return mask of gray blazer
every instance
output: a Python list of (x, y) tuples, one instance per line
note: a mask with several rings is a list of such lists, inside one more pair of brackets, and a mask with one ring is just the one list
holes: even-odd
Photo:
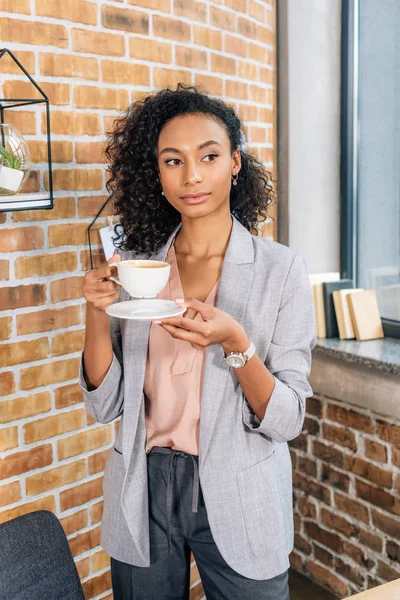
[[(275, 378), (275, 385), (264, 419), (260, 422), (249, 405), (233, 370), (226, 365), (220, 345), (208, 346), (202, 387), (199, 450), (199, 476), (213, 538), (226, 562), (236, 571), (246, 577), (258, 580), (271, 578), (285, 571), (289, 565), (288, 555), (293, 547), (292, 470), (287, 442), (300, 434), (304, 420), (305, 400), (313, 394), (307, 380), (311, 365), (311, 352), (317, 342), (312, 292), (304, 260), (289, 248), (276, 242), (252, 235), (232, 216), (233, 226), (223, 265), (216, 306), (235, 317), (255, 344), (258, 355)], [(108, 458), (103, 479), (104, 509), (102, 523), (101, 544), (109, 555), (120, 561), (143, 567), (150, 565), (145, 416), (143, 387), (150, 325), (149, 321), (120, 320), (111, 318), (111, 326), (114, 357), (106, 377), (96, 390), (88, 392), (81, 368), (80, 383), (88, 412), (100, 423), (107, 423), (122, 416), (117, 438)], [(178, 226), (163, 247), (154, 255), (154, 259), (165, 260), (167, 251), (180, 226)], [(121, 301), (128, 299), (128, 294), (122, 290)], [(134, 253), (121, 253), (126, 259)]]

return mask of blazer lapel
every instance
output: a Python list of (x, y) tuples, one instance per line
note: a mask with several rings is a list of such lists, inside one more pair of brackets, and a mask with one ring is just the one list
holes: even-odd
[[(242, 325), (254, 277), (254, 252), (252, 236), (240, 223), (234, 216), (230, 239), (224, 260), (215, 307), (229, 314)], [(229, 376), (232, 372), (223, 359), (223, 350), (219, 344), (207, 347), (201, 398), (199, 455), (199, 469), (202, 470), (209, 445)]]

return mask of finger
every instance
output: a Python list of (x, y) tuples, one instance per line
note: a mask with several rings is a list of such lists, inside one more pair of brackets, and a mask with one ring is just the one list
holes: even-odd
[(109, 295), (109, 296), (101, 298), (101, 301), (107, 306), (109, 306), (119, 299), (119, 292), (116, 293), (112, 294)]
[(96, 298), (100, 299), (113, 297), (115, 296), (119, 297), (119, 290), (117, 291), (114, 290), (114, 291), (103, 293), (98, 293), (96, 294)]
[(206, 304), (194, 298), (187, 298), (180, 302), (179, 300), (175, 300), (176, 304), (181, 307), (190, 308), (197, 312), (199, 312), (203, 319), (207, 319), (211, 318), (213, 314), (215, 309), (212, 305)]
[(97, 294), (97, 293), (104, 294), (114, 292), (122, 286), (113, 281), (107, 280), (105, 281), (96, 282), (95, 285), (90, 288), (91, 291)]
[(188, 331), (169, 325), (161, 323), (161, 325), (172, 337), (186, 341), (193, 344), (198, 344), (202, 348), (207, 345), (207, 341), (204, 337), (199, 334)]
[(118, 299), (119, 295), (119, 293), (117, 294), (113, 294), (107, 297), (99, 298), (95, 299), (97, 300), (92, 304), (97, 308), (103, 310), (110, 306)]
[(120, 294), (119, 290), (117, 291), (112, 292), (105, 294), (86, 294), (85, 297), (86, 300), (96, 306), (100, 303), (107, 302), (111, 302), (115, 300), (113, 299), (119, 298)]
[(171, 317), (167, 319), (162, 319), (162, 324), (165, 324), (184, 329), (191, 332), (199, 334), (203, 336), (209, 336), (210, 332), (210, 326), (206, 323), (189, 318), (187, 318), (183, 317)]
[(101, 281), (113, 275), (115, 271), (116, 266), (112, 264), (110, 265), (106, 264), (92, 271), (91, 271), (87, 274), (87, 278), (92, 281)]
[(116, 252), (111, 258), (110, 260), (109, 258), (108, 265), (109, 265), (117, 263), (121, 261), (121, 257)]
[(106, 265), (104, 265), (98, 269), (96, 270), (96, 274), (98, 274), (98, 278), (100, 279), (104, 279), (109, 277), (115, 274), (116, 267), (119, 262), (121, 261), (121, 257), (117, 254), (114, 254), (109, 260)]

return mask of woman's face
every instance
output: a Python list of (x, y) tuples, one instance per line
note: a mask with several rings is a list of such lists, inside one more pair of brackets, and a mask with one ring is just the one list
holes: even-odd
[(226, 205), (229, 207), (229, 201), (232, 182), (232, 175), (236, 175), (240, 169), (240, 150), (235, 151), (232, 155), (228, 134), (224, 126), (214, 119), (203, 114), (178, 116), (167, 123), (161, 131), (157, 146), (158, 165), (161, 185), (165, 196), (169, 203), (185, 216), (204, 216)]

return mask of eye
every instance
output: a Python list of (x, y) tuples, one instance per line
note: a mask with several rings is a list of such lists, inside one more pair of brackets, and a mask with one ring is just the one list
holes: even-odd
[[(213, 162), (218, 156), (218, 154), (212, 153), (204, 157), (202, 160), (204, 160), (207, 162)], [(209, 159), (210, 160), (205, 160), (207, 159)]]
[(167, 159), (165, 162), (165, 164), (172, 166), (176, 166), (182, 162), (180, 159), (176, 158), (170, 158), (172, 159)]

